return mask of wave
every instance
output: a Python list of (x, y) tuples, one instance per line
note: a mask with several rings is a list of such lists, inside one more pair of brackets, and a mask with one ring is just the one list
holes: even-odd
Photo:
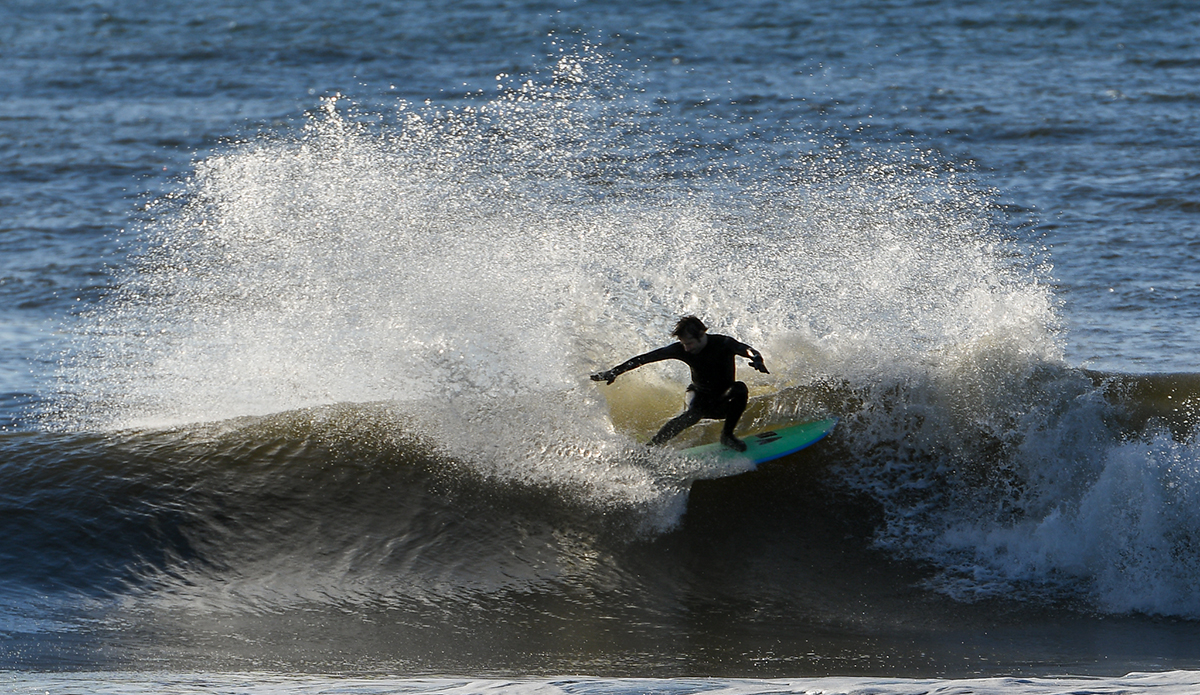
[[(9, 530), (0, 552), (11, 560), (8, 581), (79, 595), (187, 596), (234, 611), (274, 610), (304, 602), (439, 602), (509, 591), (560, 592), (565, 583), (620, 582), (635, 562), (641, 582), (672, 575), (671, 564), (632, 559), (662, 539), (703, 537), (709, 528), (737, 529), (767, 557), (790, 557), (800, 540), (823, 563), (844, 552), (842, 539), (813, 546), (812, 529), (833, 524), (858, 539), (864, 566), (881, 562), (872, 552), (915, 563), (909, 580), (963, 602), (994, 599), (1087, 606), (1090, 610), (1194, 616), (1197, 553), (1192, 405), (1200, 395), (1200, 375), (1127, 376), (1042, 368), (968, 399), (966, 386), (941, 374), (927, 382), (862, 387), (835, 380), (757, 397), (746, 414), (750, 429), (820, 411), (838, 414), (843, 423), (823, 445), (739, 477), (704, 480), (739, 470), (712, 471), (665, 451), (636, 444), (654, 430), (652, 415), (620, 413), (629, 403), (615, 398), (612, 419), (626, 424), (585, 442), (529, 430), (530, 416), (503, 407), (457, 429), (439, 409), (396, 402), (318, 407), (176, 428), (98, 434), (24, 433), (3, 435), (6, 463), (0, 470)], [(777, 576), (756, 590), (768, 594), (811, 591)], [(653, 389), (642, 389), (639, 409), (662, 409)], [(483, 442), (477, 433), (501, 430), (507, 422), (512, 437)], [(687, 434), (697, 441), (716, 437), (714, 426)], [(809, 525), (788, 540), (777, 530)], [(717, 553), (714, 565), (736, 562)]]
[[(1075, 601), (1099, 611), (1197, 616), (1192, 427), (1194, 377), (1099, 375), (1069, 367), (1049, 267), (977, 177), (914, 147), (862, 148), (830, 134), (794, 132), (766, 141), (748, 123), (681, 124), (607, 58), (585, 49), (532, 76), (498, 76), (498, 95), (374, 112), (333, 97), (300, 131), (265, 135), (204, 157), (177, 192), (149, 205), (147, 226), (128, 238), (112, 294), (79, 317), (39, 434), (5, 441), (59, 458), (32, 478), (82, 506), (57, 508), (34, 485), (8, 498), (38, 536), (89, 554), (58, 517), (123, 530), (75, 571), (61, 574), (29, 555), (30, 578), (87, 587), (96, 573), (118, 584), (170, 586), (174, 596), (209, 586), (207, 601), (349, 600), (563, 587), (565, 575), (619, 583), (632, 547), (688, 533), (696, 481), (708, 475), (667, 452), (650, 452), (637, 443), (675, 410), (685, 375), (667, 365), (642, 368), (609, 389), (588, 382), (586, 375), (663, 343), (679, 314), (694, 313), (765, 352), (772, 374), (745, 376), (755, 400), (746, 428), (835, 413), (843, 423), (821, 449), (820, 477), (803, 479), (846, 504), (821, 507), (862, 533), (864, 559), (876, 551), (917, 568), (914, 581), (957, 600)], [(794, 527), (791, 509), (810, 492), (794, 491), (765, 512), (771, 522)], [(736, 490), (739, 483), (707, 481), (699, 488)], [(798, 476), (788, 465), (753, 475)]]
[(860, 460), (846, 471), (848, 486), (870, 491), (887, 512), (876, 542), (898, 555), (933, 563), (938, 569), (927, 585), (960, 600), (1007, 599), (1078, 604), (1107, 613), (1142, 613), (1197, 617), (1194, 537), (1200, 518), (1191, 512), (1197, 481), (1195, 474), (1195, 375), (1105, 375), (1070, 369), (1042, 369), (1039, 374), (997, 380), (974, 403), (956, 388), (952, 405), (936, 402), (948, 393), (940, 389), (904, 401), (895, 439), (864, 427), (864, 442), (885, 451)]
[[(5, 436), (10, 463), (2, 467), (6, 508), (13, 530), (3, 544), (17, 576), (27, 585), (88, 594), (134, 591), (213, 580), (263, 579), (260, 569), (276, 579), (290, 573), (307, 574), (311, 587), (328, 587), (332, 596), (358, 583), (387, 582), (414, 573), (410, 587), (446, 585), (462, 588), (503, 575), (512, 526), (531, 514), (548, 527), (569, 517), (579, 526), (580, 504), (565, 493), (561, 477), (549, 490), (537, 480), (500, 480), (494, 473), (455, 459), (448, 446), (436, 446), (413, 434), (402, 408), (369, 405), (333, 406), (185, 428), (96, 435), (47, 434)], [(628, 498), (587, 512), (592, 533), (618, 523), (606, 515), (635, 503)], [(588, 461), (611, 487), (622, 487), (613, 463)], [(647, 475), (625, 474), (624, 488), (652, 485)], [(463, 566), (492, 568), (487, 572), (460, 570)], [(442, 575), (457, 575), (456, 581), (444, 582)]]

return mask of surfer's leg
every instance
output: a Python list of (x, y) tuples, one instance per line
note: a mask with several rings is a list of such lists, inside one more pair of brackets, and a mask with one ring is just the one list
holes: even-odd
[(721, 438), (721, 444), (741, 452), (746, 450), (746, 444), (734, 435), (734, 430), (748, 403), (748, 387), (741, 381), (735, 383), (722, 395), (722, 403), (725, 409), (726, 416)]
[(696, 424), (701, 418), (700, 414), (692, 409), (688, 409), (683, 413), (667, 422), (651, 439), (649, 443), (655, 446), (662, 445), (689, 427)]
[(703, 410), (697, 400), (697, 393), (693, 388), (689, 387), (685, 395), (686, 405), (685, 411), (669, 421), (650, 439), (649, 444), (653, 446), (662, 445), (686, 429), (696, 424), (702, 417)]

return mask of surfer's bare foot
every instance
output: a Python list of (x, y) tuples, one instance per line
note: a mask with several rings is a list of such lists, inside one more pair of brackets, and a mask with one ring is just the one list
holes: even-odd
[(742, 440), (731, 434), (722, 434), (721, 439), (721, 444), (736, 451), (742, 452), (746, 451), (747, 447), (746, 443)]

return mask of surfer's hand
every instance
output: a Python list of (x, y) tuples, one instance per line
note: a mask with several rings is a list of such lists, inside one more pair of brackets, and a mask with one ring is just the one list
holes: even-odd
[(760, 372), (766, 374), (770, 374), (764, 364), (762, 355), (760, 354), (752, 357), (749, 363), (751, 367)]
[(595, 381), (605, 381), (611, 385), (615, 380), (617, 376), (612, 370), (605, 371), (591, 375), (591, 379)]

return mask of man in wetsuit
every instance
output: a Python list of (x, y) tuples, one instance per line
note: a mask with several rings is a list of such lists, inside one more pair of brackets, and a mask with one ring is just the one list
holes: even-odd
[(684, 412), (667, 422), (650, 441), (650, 445), (661, 445), (703, 418), (725, 420), (721, 441), (724, 446), (743, 452), (747, 445), (732, 433), (748, 403), (748, 387), (735, 379), (736, 368), (734, 356), (750, 357), (750, 366), (764, 374), (769, 373), (764, 365), (762, 355), (757, 350), (730, 337), (716, 334), (708, 335), (706, 325), (696, 316), (685, 316), (679, 320), (672, 334), (678, 342), (635, 357), (609, 370), (591, 375), (592, 380), (612, 383), (621, 374), (646, 364), (669, 359), (684, 361), (691, 368), (691, 383), (687, 388), (687, 407)]

